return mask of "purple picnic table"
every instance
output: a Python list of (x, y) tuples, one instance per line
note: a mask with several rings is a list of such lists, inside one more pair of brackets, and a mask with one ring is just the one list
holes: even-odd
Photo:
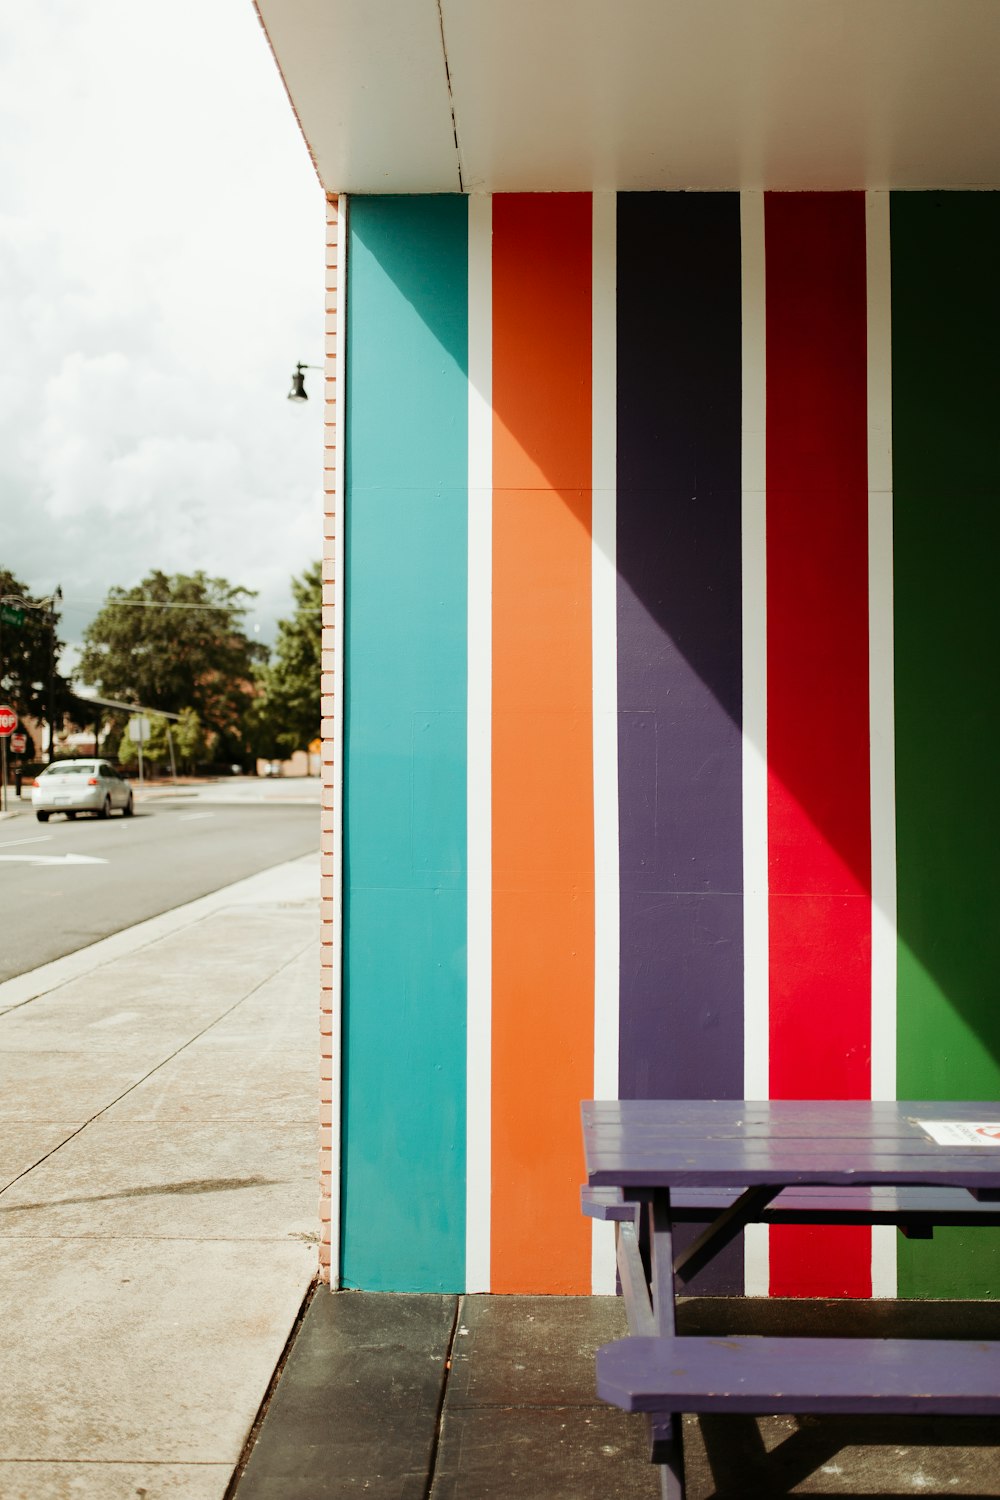
[[(669, 1500), (682, 1500), (684, 1492), (680, 1413), (687, 1411), (1000, 1414), (1000, 1343), (959, 1340), (792, 1338), (687, 1338), (676, 1335), (676, 1286), (691, 1278), (750, 1222), (888, 1222), (927, 1235), (935, 1223), (1000, 1223), (1000, 1143), (968, 1128), (1000, 1120), (1000, 1103), (985, 1102), (769, 1101), (591, 1101), (582, 1105), (586, 1166), (585, 1211), (616, 1223), (618, 1265), (631, 1336), (598, 1350), (597, 1381), (601, 1399), (651, 1417), (651, 1458), (661, 1465), (662, 1494)], [(693, 1216), (713, 1218), (703, 1233), (678, 1256), (673, 1251), (673, 1225)], [(962, 1124), (975, 1144), (940, 1144), (927, 1125)]]

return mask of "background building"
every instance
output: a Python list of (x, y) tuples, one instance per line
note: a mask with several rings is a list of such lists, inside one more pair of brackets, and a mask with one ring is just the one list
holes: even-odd
[[(998, 1098), (1000, 1091), (995, 564), (1000, 494), (1000, 99), (995, 88), (1000, 12), (991, 0), (700, 0), (552, 0), (257, 0), (329, 203), (324, 718), (324, 1252), (333, 1281), (366, 1288), (576, 1292), (614, 1289), (611, 1243), (579, 1216), (579, 1099), (612, 1096)], [(728, 1286), (793, 1295), (993, 1295), (1000, 1275), (995, 1231), (939, 1230), (930, 1243), (862, 1229), (750, 1232), (722, 1272)]]

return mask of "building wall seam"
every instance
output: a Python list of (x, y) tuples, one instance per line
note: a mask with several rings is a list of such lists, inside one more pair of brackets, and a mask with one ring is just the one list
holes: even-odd
[(344, 353), (343, 326), (345, 255), (342, 240), (346, 226), (346, 196), (327, 196), (325, 331), (323, 531), (321, 755), (322, 792), (320, 905), (321, 909), (320, 981), (319, 1278), (336, 1288), (339, 1280), (340, 1144), (341, 870), (341, 742), (343, 695), (343, 626), (342, 599), (343, 571), (343, 443), (341, 361)]

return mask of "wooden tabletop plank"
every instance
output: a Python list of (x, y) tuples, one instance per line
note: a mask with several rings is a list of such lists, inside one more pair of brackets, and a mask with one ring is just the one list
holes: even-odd
[(592, 1185), (645, 1186), (746, 1184), (783, 1182), (790, 1184), (956, 1184), (970, 1188), (1000, 1188), (1000, 1147), (941, 1145), (931, 1139), (919, 1121), (986, 1121), (1000, 1118), (1000, 1103), (984, 1102), (757, 1101), (684, 1101), (596, 1101), (583, 1106), (585, 1148), (588, 1180)]
[(1000, 1101), (825, 1101), (649, 1100), (627, 1100), (619, 1101), (587, 1101), (583, 1107), (585, 1118), (608, 1128), (616, 1123), (631, 1130), (662, 1130), (667, 1122), (674, 1129), (702, 1131), (707, 1128), (721, 1136), (760, 1130), (778, 1134), (805, 1132), (813, 1136), (820, 1130), (831, 1136), (848, 1136), (860, 1130), (881, 1135), (902, 1136), (910, 1119), (977, 1121), (983, 1119), (1000, 1119)]

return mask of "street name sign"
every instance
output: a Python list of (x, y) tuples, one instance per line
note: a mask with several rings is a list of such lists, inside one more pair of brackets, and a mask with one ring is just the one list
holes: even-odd
[(3, 603), (0, 607), (0, 623), (22, 628), (24, 622), (25, 614), (22, 608)]

